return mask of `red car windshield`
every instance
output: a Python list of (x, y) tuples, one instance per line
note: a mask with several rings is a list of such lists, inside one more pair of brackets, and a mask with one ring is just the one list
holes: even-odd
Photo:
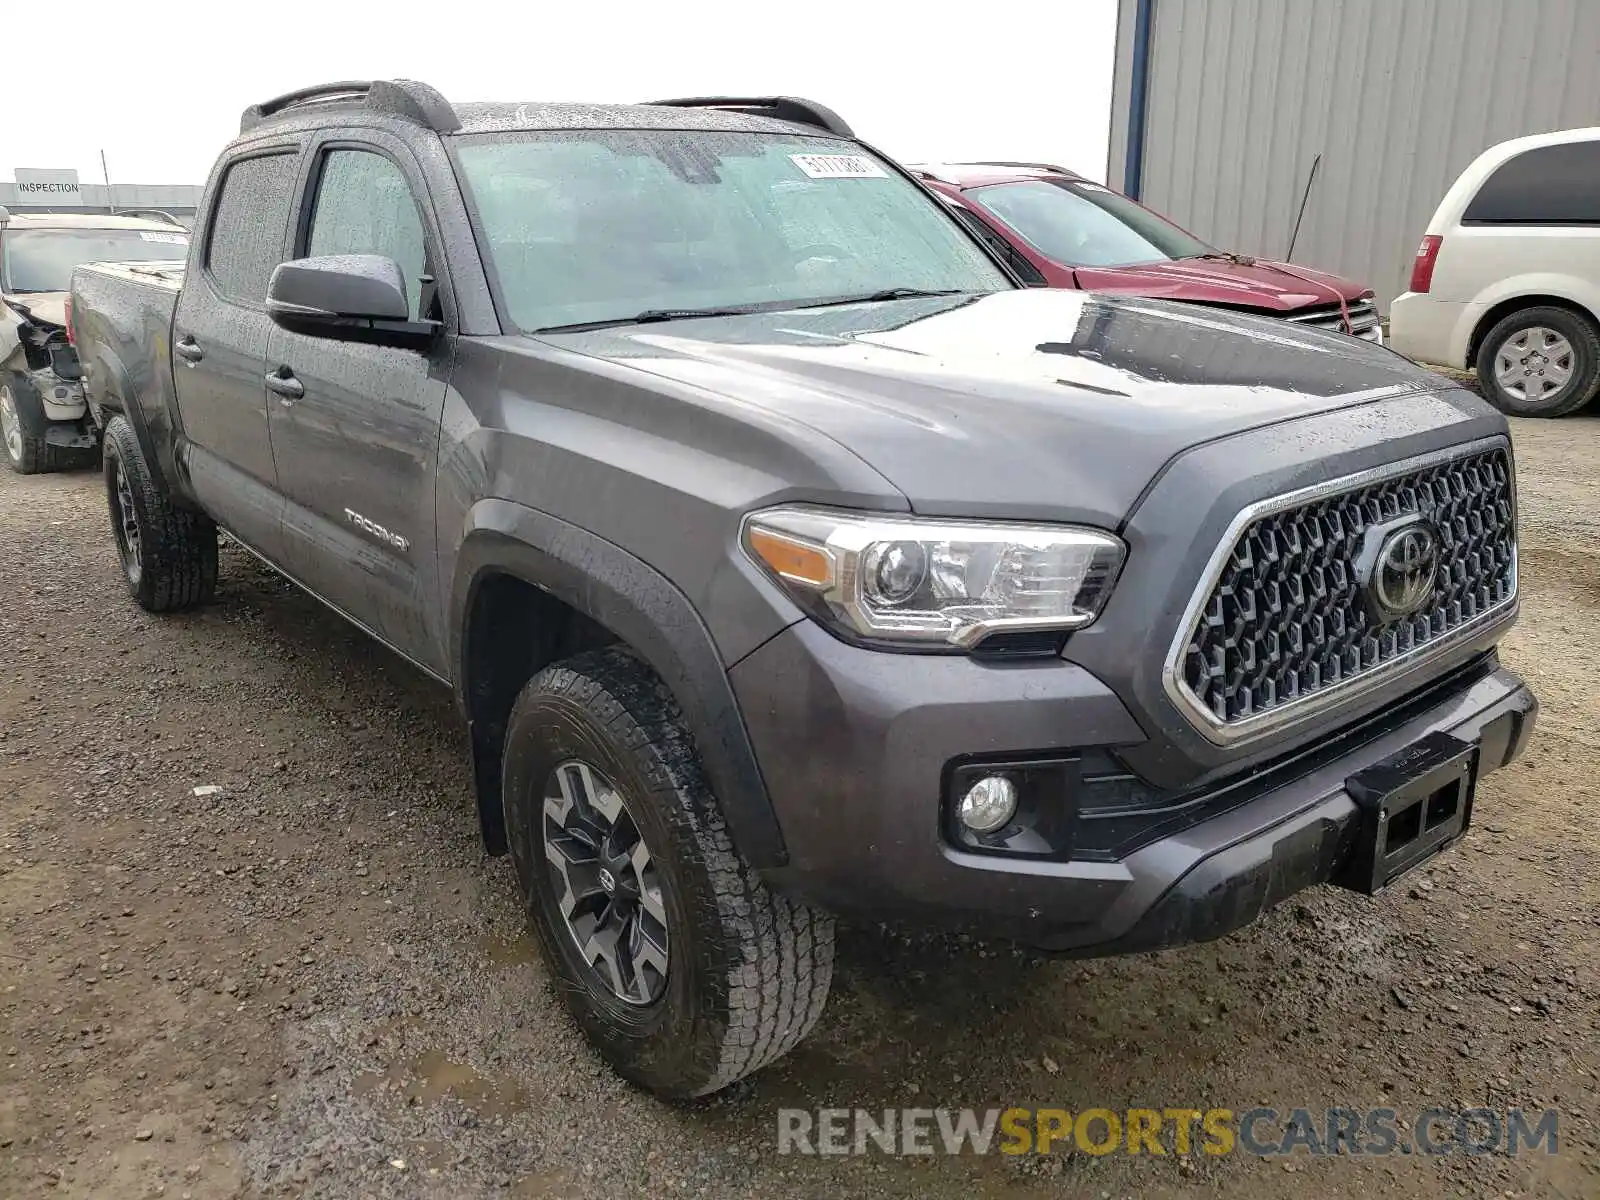
[(1212, 248), (1147, 209), (1108, 188), (1087, 181), (1067, 179), (1036, 179), (982, 186), (966, 191), (966, 198), (993, 213), (1043, 255), (1062, 265), (1084, 267), (1117, 267), (1168, 261), (1214, 253)]

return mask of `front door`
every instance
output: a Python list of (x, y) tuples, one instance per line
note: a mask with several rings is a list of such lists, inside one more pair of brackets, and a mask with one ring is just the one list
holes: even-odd
[[(271, 433), (284, 502), (285, 569), (296, 579), (395, 648), (438, 674), (447, 673), (439, 629), (435, 520), (435, 471), (451, 355), (449, 338), (441, 335), (429, 352), (332, 339), (273, 327), (266, 349)], [(365, 132), (360, 143), (334, 138), (323, 140), (309, 176), (308, 196), (294, 257), (377, 253), (397, 261), (406, 280), (414, 320), (442, 318), (443, 307), (415, 185), (416, 169), (403, 143)]]
[(284, 258), (299, 158), (295, 145), (238, 159), (224, 166), (208, 215), (203, 247), (192, 257), (173, 322), (171, 353), (175, 388), (182, 425), (183, 454), (193, 492), (204, 508), (241, 541), (269, 559), (277, 559), (281, 549), (281, 504), (270, 435), (264, 373), (270, 322), (264, 308), (270, 271)]

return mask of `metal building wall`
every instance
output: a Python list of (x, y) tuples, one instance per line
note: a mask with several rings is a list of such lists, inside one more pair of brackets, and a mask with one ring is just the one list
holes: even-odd
[(15, 212), (57, 212), (106, 213), (112, 211), (113, 202), (116, 210), (132, 208), (152, 208), (164, 210), (181, 217), (193, 216), (203, 188), (193, 185), (117, 184), (108, 191), (105, 185), (86, 182), (80, 184), (83, 202), (82, 206), (60, 206), (42, 205), (19, 200), (14, 183), (0, 180), (0, 204)]
[(1446, 188), (1478, 153), (1497, 142), (1528, 133), (1600, 124), (1600, 0), (1121, 0), (1108, 181), (1122, 188), (1126, 174), (1135, 17), (1141, 3), (1152, 5), (1142, 196), (1144, 202), (1222, 248), (1283, 258), (1312, 163), (1322, 154), (1295, 246), (1294, 261), (1351, 276), (1375, 287), (1382, 308), (1405, 287), (1417, 242)]

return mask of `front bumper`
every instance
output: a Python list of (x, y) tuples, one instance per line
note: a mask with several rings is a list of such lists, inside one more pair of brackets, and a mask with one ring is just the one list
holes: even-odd
[(43, 417), (49, 422), (65, 422), (81, 420), (88, 412), (82, 382), (64, 379), (49, 370), (29, 372), (28, 377), (38, 396)]
[(1520, 754), (1533, 728), (1537, 704), (1525, 685), (1490, 654), (1413, 696), (1329, 735), (1335, 751), (1298, 751), (1294, 759), (1250, 770), (1248, 780), (1217, 783), (1212, 797), (1185, 798), (1204, 815), (1187, 823), (1163, 813), (1147, 839), (1131, 838), (1124, 853), (1093, 857), (1021, 857), (959, 849), (945, 832), (942, 815), (951, 765), (981, 759), (1042, 757), (1145, 742), (1146, 736), (1115, 696), (1084, 668), (1061, 660), (991, 665), (963, 657), (891, 655), (849, 647), (802, 621), (739, 663), (730, 674), (790, 853), (790, 865), (771, 873), (771, 882), (841, 913), (961, 928), (1060, 952), (1090, 955), (1139, 951), (1222, 936), (1297, 890), (1332, 879), (1353, 850), (1358, 811), (1345, 780), (1437, 731), (1479, 745), (1480, 776)]
[(16, 396), (19, 415), (29, 436), (40, 437), (49, 445), (70, 449), (94, 449), (99, 437), (90, 416), (82, 380), (65, 378), (48, 368), (25, 372), (26, 385)]

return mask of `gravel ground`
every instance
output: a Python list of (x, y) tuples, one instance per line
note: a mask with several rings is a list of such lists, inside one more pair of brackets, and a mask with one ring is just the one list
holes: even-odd
[[(1536, 685), (1546, 709), (1528, 757), (1483, 784), (1474, 828), (1462, 846), (1376, 901), (1319, 888), (1224, 942), (1139, 958), (1086, 963), (1041, 962), (999, 947), (844, 928), (833, 1000), (815, 1035), (791, 1058), (706, 1104), (668, 1108), (618, 1083), (581, 1044), (553, 997), (521, 924), (509, 865), (482, 857), (472, 815), (463, 731), (446, 694), (237, 551), (226, 551), (219, 602), (185, 618), (150, 618), (125, 600), (95, 474), (0, 480), (0, 1196), (192, 1197), (1055, 1196), (1600, 1196), (1596, 1085), (1600, 1064), (1600, 821), (1600, 541), (1600, 418), (1518, 426), (1526, 607), (1505, 656)], [(812, 1158), (776, 1154), (776, 1110), (783, 1106), (1249, 1106), (1560, 1106), (1562, 1154), (1517, 1159), (1104, 1157)]]

